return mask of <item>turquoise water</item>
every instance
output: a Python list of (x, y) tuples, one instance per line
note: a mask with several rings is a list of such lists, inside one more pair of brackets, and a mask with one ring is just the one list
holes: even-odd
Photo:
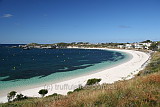
[[(78, 76), (91, 74), (110, 67), (115, 66), (130, 59), (132, 56), (122, 52), (111, 51), (101, 50), (91, 50), (76, 49), (48, 50), (32, 50), (29, 52), (21, 52), (23, 50), (16, 49), (14, 50), (10, 49), (12, 50), (8, 52), (10, 53), (18, 54), (19, 51), (22, 55), (21, 58), (23, 59), (17, 62), (23, 63), (21, 64), (28, 62), (32, 65), (28, 64), (22, 69), (14, 70), (7, 66), (6, 62), (4, 63), (8, 68), (8, 73), (6, 73), (6, 75), (2, 74), (3, 72), (1, 71), (0, 81), (0, 90), (3, 91), (15, 90), (23, 87), (24, 88), (41, 86), (50, 82), (54, 83), (67, 80), (69, 79), (78, 77)], [(19, 72), (26, 72), (27, 68), (28, 67), (33, 68), (33, 71), (32, 71), (34, 76), (25, 76), (29, 74), (25, 73), (21, 75), (21, 73), (18, 75)], [(15, 57), (7, 60), (13, 60), (13, 62), (9, 64), (11, 65), (14, 61), (14, 65), (17, 69), (16, 60), (13, 58), (17, 58), (21, 56), (20, 55), (14, 56)], [(38, 62), (37, 65), (31, 61), (39, 60), (35, 58), (43, 58), (39, 61), (42, 63)], [(59, 58), (53, 61), (48, 60), (51, 57), (56, 57), (59, 56)], [(43, 53), (43, 54), (38, 57), (36, 56), (37, 52), (38, 54)], [(4, 59), (2, 54), (1, 52), (0, 54), (1, 59)], [(26, 54), (29, 53), (29, 55), (24, 58), (24, 54)], [(34, 60), (28, 60), (31, 55), (31, 59), (34, 58)], [(68, 61), (68, 63), (66, 62), (68, 58), (72, 60)], [(35, 75), (36, 71), (40, 74)], [(10, 75), (12, 74), (8, 75), (10, 73), (14, 73), (16, 74)], [(59, 70), (55, 70), (57, 66), (58, 66), (58, 69)], [(47, 54), (45, 53), (49, 53), (44, 57), (43, 55)], [(2, 70), (5, 69), (1, 66), (1, 69)], [(40, 70), (38, 66), (42, 66)], [(47, 65), (43, 64), (45, 63), (49, 63)], [(46, 57), (48, 59), (44, 61)], [(4, 64), (1, 61), (1, 65)], [(53, 68), (51, 70), (50, 67), (52, 67)], [(51, 74), (49, 70), (53, 71), (51, 72)], [(45, 70), (45, 74), (44, 72), (43, 70)], [(52, 55), (50, 54), (55, 53)], [(63, 63), (60, 62), (64, 61), (63, 62)], [(7, 70), (5, 67), (6, 71), (7, 71)], [(43, 71), (40, 73), (39, 72)], [(32, 72), (27, 72), (30, 73)]]

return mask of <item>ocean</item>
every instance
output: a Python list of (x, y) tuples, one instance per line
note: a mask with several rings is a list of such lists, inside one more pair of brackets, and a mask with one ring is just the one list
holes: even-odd
[(37, 86), (41, 84), (45, 84), (51, 82), (53, 83), (56, 82), (62, 81), (73, 78), (83, 75), (88, 75), (96, 72), (123, 62), (124, 61), (129, 60), (130, 56), (128, 54), (120, 52), (114, 51), (103, 50), (93, 49), (35, 49), (25, 50), (18, 48), (11, 48), (9, 47), (14, 45), (0, 45), (0, 89), (1, 91), (11, 89), (15, 89), (33, 86)]

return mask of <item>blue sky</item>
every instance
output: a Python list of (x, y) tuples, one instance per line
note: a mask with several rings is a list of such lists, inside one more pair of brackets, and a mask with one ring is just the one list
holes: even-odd
[(160, 0), (0, 0), (0, 43), (29, 43), (33, 42), (40, 43), (46, 43), (69, 42), (89, 42), (93, 43), (102, 42), (137, 42), (142, 41), (148, 39), (155, 41), (160, 40)]

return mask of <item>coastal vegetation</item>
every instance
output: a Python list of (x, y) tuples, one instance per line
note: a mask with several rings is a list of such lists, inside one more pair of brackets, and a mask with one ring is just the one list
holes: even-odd
[(60, 94), (54, 93), (51, 95), (45, 96), (48, 97), (59, 97), (63, 95)]
[(158, 46), (159, 42), (153, 42), (149, 48), (151, 50), (155, 51), (159, 50)]
[(160, 62), (159, 64), (160, 58), (160, 52), (154, 52), (152, 55), (150, 62), (146, 68), (140, 72), (139, 73), (135, 78), (128, 80), (126, 80), (118, 81), (112, 84), (109, 84), (95, 85), (93, 89), (93, 87), (87, 87), (87, 89), (84, 88), (80, 90), (71, 92), (67, 92), (70, 94), (63, 96), (65, 95), (58, 95), (57, 93), (47, 97), (39, 98), (32, 98), (24, 100), (11, 102), (9, 103), (1, 104), (0, 106), (5, 107), (9, 107), (7, 106), (14, 107), (47, 107), (45, 106), (52, 107), (118, 107), (159, 107), (160, 105), (160, 67)]
[[(28, 49), (33, 48), (48, 49), (54, 49), (69, 48), (113, 48), (128, 49), (144, 50), (151, 50), (156, 51), (160, 50), (160, 41), (156, 41), (146, 40), (145, 41), (132, 43), (111, 43), (113, 42), (107, 43), (94, 43), (84, 42), (80, 42), (64, 43), (64, 42), (49, 44), (44, 44), (32, 43), (25, 45), (19, 45), (19, 48)], [(15, 48), (15, 46), (12, 47)]]
[(100, 79), (92, 78), (94, 79), (89, 79), (86, 84), (87, 85), (93, 85), (98, 83), (102, 80)]
[(23, 100), (28, 99), (28, 97), (23, 95), (24, 94), (17, 94), (15, 99), (12, 101), (19, 101)]
[(160, 72), (160, 52), (153, 52), (155, 53), (151, 54), (151, 58), (152, 57), (149, 64), (148, 63), (148, 67), (147, 65), (144, 70), (143, 70), (137, 74), (139, 76), (146, 75), (158, 72)]
[(14, 101), (18, 101), (26, 99), (28, 99), (28, 97), (21, 94), (17, 94), (17, 92), (15, 91), (11, 91), (10, 94), (9, 92), (7, 96), (8, 102)]
[(48, 93), (48, 90), (46, 89), (41, 89), (41, 91), (40, 89), (38, 93), (43, 97)]
[(15, 91), (10, 91), (12, 92), (8, 93), (7, 97), (8, 101), (9, 102), (14, 99), (15, 96), (17, 92)]

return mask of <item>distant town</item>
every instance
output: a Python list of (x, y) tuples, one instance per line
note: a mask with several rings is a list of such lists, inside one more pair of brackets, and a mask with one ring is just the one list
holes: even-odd
[(143, 49), (147, 50), (151, 50), (155, 51), (160, 50), (160, 41), (154, 42), (150, 40), (146, 40), (146, 41), (131, 43), (98, 43), (94, 44), (87, 42), (79, 42), (65, 43), (61, 43), (49, 44), (45, 44), (31, 43), (26, 45), (12, 46), (12, 48), (18, 48), (29, 49), (33, 48), (44, 49), (54, 49), (69, 48), (109, 48), (128, 49), (145, 50)]

